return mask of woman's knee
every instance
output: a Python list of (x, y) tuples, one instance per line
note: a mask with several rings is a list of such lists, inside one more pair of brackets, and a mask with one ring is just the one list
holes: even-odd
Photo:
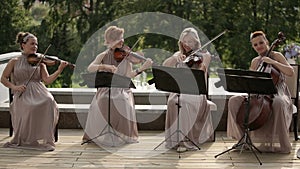
[(228, 103), (228, 107), (239, 105), (242, 103), (245, 98), (244, 96), (233, 96), (229, 98)]
[(275, 106), (280, 106), (284, 104), (284, 102), (282, 98), (280, 97), (274, 97), (272, 100), (272, 105)]

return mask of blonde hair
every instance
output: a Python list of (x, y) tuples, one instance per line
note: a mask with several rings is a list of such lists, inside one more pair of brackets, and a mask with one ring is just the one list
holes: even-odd
[(122, 34), (124, 33), (124, 29), (122, 28), (120, 28), (116, 26), (111, 26), (107, 28), (104, 35), (105, 41), (104, 43), (105, 45), (110, 47), (116, 44), (120, 39), (119, 39)]
[(178, 42), (179, 49), (183, 54), (184, 49), (181, 42), (183, 41), (183, 40), (186, 36), (190, 36), (195, 42), (194, 46), (192, 47), (193, 49), (196, 48), (200, 48), (201, 46), (200, 38), (199, 37), (197, 32), (194, 28), (190, 27), (191, 28), (185, 28), (182, 32), (181, 34)]

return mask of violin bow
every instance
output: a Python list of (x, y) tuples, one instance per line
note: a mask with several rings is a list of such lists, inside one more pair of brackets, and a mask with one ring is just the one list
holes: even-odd
[[(29, 79), (26, 81), (25, 85), (27, 88), (27, 86), (32, 78), (37, 69), (41, 63), (43, 58), (45, 58), (45, 56), (48, 50), (51, 46), (51, 45), (50, 43), (43, 54), (42, 54), (41, 58), (37, 64), (35, 69), (34, 70), (31, 74)], [(20, 93), (19, 97), (21, 97), (23, 93), (24, 92)]]
[(202, 46), (198, 49), (194, 51), (188, 56), (186, 57), (188, 60), (188, 57), (193, 55), (197, 53), (199, 51), (203, 50), (203, 48), (204, 48), (218, 38), (227, 32), (229, 30), (225, 30), (219, 34), (209, 41)]
[(141, 39), (140, 36), (131, 48), (130, 48), (129, 52), (128, 52), (126, 57), (130, 55), (129, 54), (133, 51), (132, 50), (138, 43)]

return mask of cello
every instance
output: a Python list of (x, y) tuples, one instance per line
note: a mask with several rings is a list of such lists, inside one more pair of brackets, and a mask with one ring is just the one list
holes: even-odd
[[(247, 109), (247, 105), (248, 103), (250, 107), (249, 112), (248, 126), (249, 130), (254, 130), (258, 129), (263, 126), (268, 119), (272, 111), (272, 101), (273, 95), (264, 95), (254, 94), (256, 95), (251, 95), (249, 99), (251, 101), (249, 102), (248, 102), (246, 97), (244, 101), (243, 101), (240, 107), (236, 118), (237, 122), (242, 128), (246, 126), (244, 126), (244, 121)], [(279, 69), (278, 71), (275, 67), (266, 63), (261, 63), (258, 67), (257, 71), (264, 72), (266, 72), (268, 66), (270, 67), (269, 72), (267, 72), (271, 74), (272, 80), (275, 86), (276, 86), (279, 80), (280, 73)], [(282, 32), (278, 32), (278, 38), (274, 41), (264, 57), (269, 57), (273, 59), (273, 55), (270, 55), (274, 48), (279, 45), (279, 44), (285, 40), (285, 37)]]

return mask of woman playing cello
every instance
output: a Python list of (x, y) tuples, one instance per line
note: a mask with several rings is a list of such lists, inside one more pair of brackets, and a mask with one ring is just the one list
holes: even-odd
[[(269, 43), (264, 32), (260, 31), (258, 31), (251, 33), (250, 40), (253, 49), (257, 52), (258, 56), (253, 59), (250, 66), (250, 70), (258, 70), (260, 66), (264, 63), (275, 68), (279, 71), (279, 77), (277, 84), (276, 83), (277, 94), (274, 95), (272, 103), (272, 111), (270, 114), (270, 116), (263, 126), (255, 130), (251, 131), (250, 135), (253, 143), (257, 145), (258, 149), (263, 152), (271, 152), (290, 153), (291, 149), (291, 145), (289, 141), (289, 129), (292, 117), (292, 103), (289, 91), (285, 82), (285, 76), (292, 76), (294, 73), (293, 69), (286, 60), (284, 56), (279, 52), (273, 51), (269, 51), (270, 48)], [(228, 136), (238, 140), (243, 136), (243, 130), (237, 122), (236, 118), (240, 107), (245, 98), (242, 96), (233, 96), (229, 99), (228, 106), (228, 113), (227, 134)], [(267, 53), (269, 53), (269, 57), (266, 57)]]

